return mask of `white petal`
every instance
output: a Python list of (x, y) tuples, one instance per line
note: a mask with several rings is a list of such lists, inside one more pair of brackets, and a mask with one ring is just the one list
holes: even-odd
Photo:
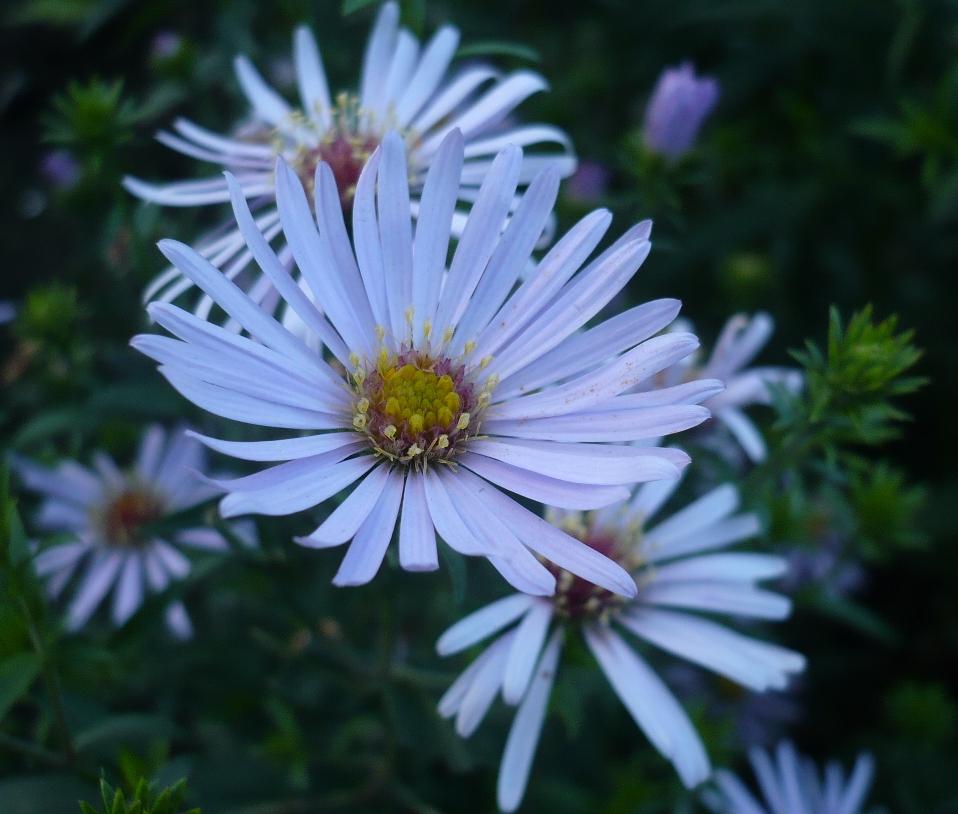
[(857, 759), (842, 798), (841, 806), (835, 814), (858, 814), (864, 802), (875, 773), (875, 762), (871, 755), (861, 754)]
[(112, 619), (114, 624), (119, 627), (125, 623), (142, 604), (143, 600), (144, 586), (143, 563), (142, 559), (136, 552), (127, 555), (114, 592), (112, 611)]
[(429, 511), (425, 491), (425, 484), (421, 473), (410, 472), (407, 478), (402, 508), (399, 542), (400, 565), (407, 571), (432, 571), (439, 567), (435, 532)]
[(34, 568), (38, 577), (43, 578), (65, 569), (72, 570), (83, 556), (89, 551), (89, 546), (82, 542), (72, 542), (46, 548), (37, 555), (34, 560)]
[(459, 652), (498, 632), (526, 613), (536, 602), (531, 596), (524, 594), (512, 594), (488, 605), (463, 618), (445, 631), (436, 642), (436, 650), (439, 655), (446, 656)]
[(176, 543), (207, 551), (225, 551), (229, 549), (229, 545), (224, 537), (215, 529), (203, 527), (188, 529), (177, 532), (174, 539)]
[(638, 655), (618, 636), (606, 628), (592, 626), (583, 629), (586, 641), (616, 693), (655, 748), (673, 763), (684, 785), (690, 788), (705, 780), (710, 774), (710, 765), (701, 740), (683, 709), (664, 683)]
[[(554, 443), (546, 441), (489, 439), (471, 441), (468, 448), (472, 452), (542, 474), (575, 483), (603, 485), (615, 485), (678, 477), (679, 469), (667, 458), (649, 454), (648, 448), (591, 444)], [(682, 460), (681, 456), (676, 456), (676, 460)]]
[(460, 463), (485, 479), (507, 490), (548, 505), (569, 509), (589, 510), (609, 505), (629, 498), (629, 491), (624, 487), (574, 484), (467, 451), (460, 457)]
[(643, 601), (654, 604), (703, 610), (777, 620), (787, 618), (791, 611), (791, 601), (784, 596), (760, 589), (736, 583), (697, 581), (679, 583), (653, 584), (643, 589)]
[(401, 471), (390, 471), (382, 496), (358, 530), (350, 545), (338, 571), (333, 580), (333, 584), (340, 587), (366, 584), (378, 573), (395, 528), (404, 490), (405, 473)]
[(174, 129), (187, 138), (199, 144), (228, 155), (243, 156), (249, 158), (257, 158), (271, 165), (275, 154), (273, 148), (268, 145), (225, 138), (206, 129), (185, 118), (180, 117), (175, 120), (173, 124)]
[(181, 601), (177, 601), (170, 604), (166, 610), (164, 616), (168, 628), (175, 637), (182, 641), (189, 640), (193, 635), (193, 627), (185, 607)]
[(360, 98), (360, 108), (368, 110), (378, 110), (388, 77), (388, 69), (392, 59), (398, 32), (399, 6), (397, 2), (388, 2), (383, 4), (378, 14), (365, 51), (361, 75)]
[(661, 582), (683, 581), (703, 579), (707, 580), (752, 582), (782, 576), (788, 569), (788, 562), (781, 556), (752, 553), (724, 553), (692, 557), (657, 567), (655, 574), (656, 581)]
[(455, 54), (460, 38), (459, 31), (451, 26), (443, 26), (434, 35), (424, 50), (415, 72), (411, 78), (395, 106), (394, 114), (398, 124), (405, 128), (438, 87)]
[(419, 56), (419, 42), (407, 29), (401, 28), (398, 33), (391, 61), (387, 71), (386, 83), (381, 93), (378, 104), (372, 111), (376, 115), (372, 122), (383, 121), (395, 110), (396, 103), (409, 87)]
[(741, 781), (729, 771), (722, 769), (717, 769), (714, 776), (715, 781), (728, 803), (727, 811), (736, 814), (768, 814), (758, 803)]
[(100, 604), (114, 583), (123, 560), (119, 553), (108, 551), (99, 551), (94, 553), (77, 590), (67, 609), (67, 630), (76, 631), (86, 623)]
[(389, 466), (381, 465), (374, 468), (365, 479), (360, 482), (354, 490), (313, 533), (306, 537), (295, 537), (295, 541), (303, 546), (315, 548), (324, 548), (340, 545), (352, 539), (379, 501), (389, 477)]
[(741, 502), (738, 491), (732, 484), (723, 484), (687, 506), (645, 533), (644, 537), (649, 547), (666, 547), (676, 542), (695, 535), (703, 529), (718, 522), (734, 512)]
[(406, 338), (409, 330), (406, 319), (406, 311), (413, 302), (413, 256), (408, 177), (405, 148), (401, 136), (391, 129), (386, 135), (381, 146), (382, 158), (379, 168), (378, 211), (382, 250), (387, 277), (386, 289), (392, 330), (396, 338)]
[(750, 513), (735, 516), (716, 522), (701, 529), (693, 535), (683, 536), (666, 545), (660, 545), (656, 542), (649, 542), (647, 537), (643, 541), (643, 555), (648, 562), (658, 562), (708, 550), (726, 547), (731, 544), (758, 535), (761, 531), (761, 525), (756, 515)]
[(487, 650), (488, 656), (481, 669), (476, 673), (459, 706), (456, 722), (456, 731), (462, 737), (469, 737), (479, 725), (492, 703), (502, 684), (505, 666), (515, 631), (509, 631), (493, 643)]
[(553, 606), (549, 600), (538, 600), (516, 628), (515, 637), (509, 655), (504, 674), (502, 692), (504, 701), (509, 704), (518, 704), (523, 697), (533, 677), (534, 667), (545, 642), (548, 629), (553, 617)]
[(531, 392), (538, 388), (578, 374), (592, 366), (606, 361), (650, 338), (674, 320), (681, 306), (677, 299), (660, 299), (637, 306), (604, 322), (593, 328), (568, 338), (536, 361), (502, 382), (497, 390), (497, 399), (503, 399)]
[(72, 461), (61, 462), (54, 471), (18, 456), (13, 456), (12, 466), (27, 488), (45, 495), (59, 498), (75, 505), (86, 506), (99, 500), (103, 493), (103, 484), (91, 471)]
[(373, 316), (378, 325), (385, 327), (390, 323), (387, 288), (376, 204), (376, 189), (382, 153), (378, 147), (364, 167), (358, 180), (353, 203), (353, 232), (356, 257)]
[(144, 482), (151, 482), (156, 475), (166, 438), (166, 434), (161, 426), (157, 424), (151, 424), (143, 433), (137, 454), (135, 468), (138, 475)]
[(308, 457), (330, 451), (355, 442), (355, 435), (347, 432), (326, 433), (302, 437), (269, 441), (241, 442), (227, 441), (213, 438), (191, 431), (187, 434), (214, 450), (229, 456), (250, 461), (284, 461)]
[(471, 211), (451, 264), (448, 277), (441, 295), (435, 318), (437, 331), (456, 326), (466, 309), (473, 293), (499, 240), (517, 184), (523, 154), (519, 148), (510, 145), (498, 155), (483, 183), (478, 198)]
[(755, 463), (763, 461), (767, 455), (767, 447), (761, 434), (749, 418), (740, 410), (728, 407), (715, 411), (715, 418), (726, 426), (743, 448), (750, 459)]
[(487, 506), (488, 510), (528, 547), (565, 569), (595, 584), (614, 592), (631, 598), (636, 595), (636, 587), (633, 579), (626, 571), (606, 557), (551, 525), (464, 468), (459, 474), (459, 479), (470, 492)]
[(497, 802), (502, 812), (512, 812), (517, 809), (523, 798), (536, 748), (540, 737), (562, 645), (563, 633), (561, 627), (553, 633), (540, 659), (528, 692), (517, 712), (509, 733), (501, 762), (497, 786)]
[(636, 608), (620, 618), (623, 624), (639, 636), (671, 653), (714, 671), (757, 692), (762, 692), (768, 689), (785, 689), (789, 676), (804, 669), (806, 660), (798, 653), (744, 636), (708, 620), (685, 614), (649, 608)]
[[(258, 488), (241, 491), (235, 491), (223, 498), (220, 504), (220, 512), (225, 518), (254, 513), (276, 516), (293, 513), (319, 504), (354, 482), (377, 463), (371, 454), (332, 463), (327, 453), (310, 459), (303, 459), (279, 465), (259, 474), (263, 479), (249, 482), (255, 483)], [(338, 450), (335, 455), (340, 455), (343, 450)]]
[(234, 65), (235, 72), (244, 93), (258, 116), (267, 123), (277, 126), (288, 123), (292, 110), (288, 103), (266, 84), (262, 77), (245, 56), (241, 55), (235, 58)]
[[(465, 70), (446, 86), (431, 100), (423, 111), (416, 116), (411, 125), (411, 129), (416, 132), (427, 133), (437, 124), (442, 122), (468, 97), (480, 86), (499, 75), (497, 71), (486, 65), (480, 65)], [(447, 130), (443, 128), (442, 132), (446, 134)]]
[(557, 168), (552, 166), (536, 177), (518, 202), (510, 205), (514, 212), (477, 286), (466, 311), (459, 322), (454, 352), (463, 352), (466, 342), (478, 337), (505, 301), (523, 271), (532, 263), (531, 256), (549, 222), (558, 193), (560, 177)]
[(740, 316), (729, 321), (717, 343), (709, 363), (703, 371), (703, 377), (726, 379), (749, 363), (765, 345), (774, 330), (774, 322), (768, 314), (761, 312), (754, 315), (750, 321), (745, 320)]
[(178, 550), (163, 540), (154, 540), (151, 546), (151, 550), (158, 558), (168, 573), (177, 579), (182, 579), (190, 572), (190, 561)]
[(471, 688), (477, 675), (482, 671), (491, 658), (495, 657), (497, 643), (494, 644), (482, 652), (460, 675), (443, 695), (437, 706), (437, 710), (441, 717), (448, 718), (454, 715), (458, 712), (467, 693)]
[(321, 132), (329, 126), (330, 120), (331, 103), (329, 88), (320, 53), (312, 33), (307, 26), (298, 26), (294, 33), (294, 58), (299, 89), (304, 111), (318, 126)]
[(412, 275), (412, 301), (415, 323), (415, 339), (420, 342), (424, 338), (423, 327), (426, 320), (434, 321), (445, 268), (451, 222), (456, 202), (462, 163), (463, 139), (460, 131), (454, 129), (442, 144), (428, 174), (422, 194), (417, 222)]
[(661, 507), (672, 495), (682, 481), (682, 476), (676, 479), (655, 481), (644, 484), (638, 487), (629, 505), (629, 512), (646, 528), (648, 518), (652, 518)]

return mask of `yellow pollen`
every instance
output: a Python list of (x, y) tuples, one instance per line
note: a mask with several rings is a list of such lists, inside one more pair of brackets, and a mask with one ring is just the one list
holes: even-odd
[(432, 324), (431, 319), (427, 318), (424, 322), (423, 327), (423, 334), (427, 339), (430, 335), (432, 330)]
[(383, 431), (383, 435), (390, 439), (391, 439), (397, 434), (397, 429), (395, 425), (389, 424)]
[(476, 340), (468, 340), (464, 346), (464, 352), (466, 356), (472, 353), (476, 346)]
[(460, 417), (456, 429), (459, 430), (463, 430), (467, 428), (469, 424), (470, 420), (470, 413), (463, 413)]
[(494, 356), (487, 356), (482, 358), (480, 362), (480, 369), (484, 369), (486, 367), (494, 361)]
[(357, 404), (357, 408), (358, 412), (363, 414), (367, 413), (370, 405), (369, 399), (365, 398), (361, 398)]
[(349, 354), (349, 361), (351, 366), (355, 368), (359, 367), (361, 361), (359, 357), (354, 351)]
[(440, 449), (445, 449), (449, 446), (449, 442), (448, 435), (443, 434), (438, 437), (437, 444)]
[[(437, 376), (434, 372), (422, 370), (411, 363), (398, 368), (393, 367), (381, 370), (383, 385), (377, 400), (385, 414), (398, 422), (407, 421), (407, 431), (416, 435), (433, 429), (438, 426), (447, 427), (453, 423), (462, 406), (460, 395), (456, 392), (453, 378), (448, 375)], [(362, 412), (361, 400), (357, 408)]]

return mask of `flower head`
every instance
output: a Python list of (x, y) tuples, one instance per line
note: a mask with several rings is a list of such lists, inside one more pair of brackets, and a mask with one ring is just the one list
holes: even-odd
[(762, 749), (752, 748), (749, 757), (766, 802), (764, 806), (757, 801), (738, 777), (724, 768), (715, 772), (716, 789), (710, 789), (703, 796), (703, 800), (715, 814), (860, 814), (874, 775), (874, 761), (870, 755), (860, 754), (847, 781), (840, 765), (835, 761), (828, 763), (821, 778), (812, 760), (797, 753), (792, 743), (784, 741), (778, 745), (774, 758)]
[[(712, 412), (713, 418), (728, 429), (753, 462), (763, 461), (767, 454), (767, 448), (763, 437), (742, 408), (756, 404), (768, 404), (772, 401), (769, 385), (783, 387), (792, 392), (798, 392), (803, 386), (803, 375), (798, 369), (772, 366), (747, 367), (767, 343), (774, 329), (774, 322), (769, 314), (761, 312), (750, 317), (740, 314), (734, 316), (726, 323), (707, 362), (702, 366), (693, 354), (674, 365), (655, 379), (655, 385), (671, 386), (704, 378), (722, 380), (726, 386), (724, 391), (704, 402)], [(687, 321), (677, 320), (670, 330), (689, 331), (692, 327)]]
[[(423, 48), (410, 31), (399, 27), (399, 4), (389, 1), (382, 6), (366, 47), (358, 91), (331, 94), (316, 39), (307, 27), (297, 28), (294, 38), (295, 69), (302, 107), (294, 108), (266, 83), (245, 55), (235, 58), (238, 81), (252, 108), (252, 119), (230, 138), (214, 134), (185, 119), (176, 120), (173, 133), (159, 132), (158, 140), (179, 152), (232, 170), (245, 197), (253, 203), (258, 226), (270, 241), (280, 236), (274, 169), (277, 157), (282, 157), (308, 192), (312, 192), (317, 167), (324, 162), (332, 172), (344, 212), (350, 213), (360, 172), (389, 129), (401, 133), (410, 177), (409, 209), (415, 217), (421, 209), (424, 179), (445, 136), (458, 127), (466, 142), (466, 160), (456, 195), (458, 205), (452, 221), (452, 233), (460, 234), (467, 211), (491, 165), (491, 159), (504, 145), (551, 145), (551, 152), (524, 157), (520, 170), (520, 184), (527, 184), (547, 163), (556, 162), (563, 177), (570, 175), (577, 166), (569, 139), (560, 129), (544, 125), (514, 127), (504, 123), (505, 117), (530, 95), (548, 88), (540, 75), (523, 70), (504, 76), (487, 65), (473, 65), (451, 75), (450, 69), (460, 36), (456, 28), (444, 25)], [(123, 182), (128, 190), (145, 200), (173, 207), (228, 202), (231, 194), (223, 177), (155, 185), (128, 176)], [(239, 231), (228, 227), (201, 241), (198, 251), (231, 279), (239, 277), (252, 261)], [(172, 301), (193, 284), (173, 267), (157, 277), (144, 294), (146, 300)], [(267, 278), (254, 273), (240, 278), (252, 298), (271, 311), (280, 298)], [(210, 298), (201, 298), (196, 312), (205, 317), (212, 304)], [(280, 247), (280, 258), (289, 265), (292, 257), (287, 247)], [(552, 232), (552, 219), (543, 224), (543, 236)]]
[(503, 149), (490, 168), (448, 268), (446, 258), (464, 158), (464, 138), (456, 129), (444, 139), (425, 181), (414, 241), (409, 209), (409, 176), (401, 134), (389, 132), (359, 177), (353, 211), (353, 246), (349, 241), (332, 168), (320, 163), (316, 176), (315, 221), (297, 172), (280, 159), (276, 170), (277, 198), (284, 234), (309, 292), (298, 286), (255, 223), (236, 179), (229, 178), (239, 226), (259, 266), (333, 358), (332, 364), (259, 308), (197, 252), (170, 240), (160, 244), (167, 257), (254, 337), (240, 337), (164, 303), (150, 305), (152, 318), (179, 338), (140, 335), (132, 344), (161, 363), (161, 372), (186, 398), (218, 415), (250, 423), (319, 433), (275, 442), (231, 443), (203, 438), (210, 447), (242, 459), (287, 462), (240, 480), (216, 482), (229, 493), (220, 504), (225, 517), (254, 512), (280, 516), (315, 507), (354, 484), (356, 488), (316, 531), (298, 542), (324, 548), (353, 541), (334, 580), (339, 586), (366, 583), (377, 573), (398, 521), (400, 564), (409, 571), (437, 569), (436, 533), (461, 553), (486, 556), (519, 590), (551, 595), (556, 578), (529, 550), (616, 593), (633, 594), (636, 587), (626, 571), (595, 550), (577, 542), (503, 494), (499, 487), (535, 500), (576, 509), (607, 505), (627, 495), (624, 484), (677, 476), (689, 458), (678, 450), (631, 446), (628, 442), (694, 427), (708, 416), (696, 403), (721, 389), (717, 382), (698, 382), (649, 394), (621, 396), (624, 391), (691, 352), (698, 342), (688, 334), (655, 335), (674, 318), (680, 303), (666, 299), (639, 306), (583, 333), (581, 329), (628, 281), (648, 254), (650, 223), (640, 224), (580, 271), (610, 223), (609, 213), (597, 210), (571, 229), (517, 287), (557, 196), (560, 170), (552, 165), (533, 180), (503, 232), (524, 164), (519, 147)]
[(439, 703), (440, 714), (456, 717), (457, 732), (466, 737), (476, 729), (499, 691), (508, 704), (519, 705), (499, 768), (498, 801), (502, 811), (515, 811), (524, 795), (565, 633), (570, 628), (580, 632), (619, 698), (655, 747), (673, 763), (684, 784), (691, 788), (710, 774), (709, 760), (694, 727), (669, 689), (619, 632), (623, 630), (672, 654), (709, 669), (752, 690), (783, 689), (790, 675), (804, 669), (804, 658), (795, 652), (745, 636), (686, 611), (718, 612), (762, 619), (782, 619), (791, 611), (789, 599), (757, 587), (756, 581), (781, 575), (786, 565), (781, 557), (757, 554), (713, 552), (757, 534), (759, 526), (754, 514), (737, 514), (738, 494), (731, 485), (721, 486), (652, 528), (646, 524), (675, 489), (676, 481), (661, 481), (640, 486), (630, 500), (587, 513), (551, 509), (550, 521), (595, 550), (602, 551), (629, 571), (638, 586), (637, 597), (626, 599), (567, 571), (557, 569), (557, 590), (550, 599), (515, 594), (493, 603), (458, 622), (441, 636), (436, 647), (442, 656), (458, 652), (506, 629), (451, 686)]
[(671, 160), (676, 160), (690, 149), (703, 122), (717, 104), (720, 92), (718, 82), (712, 77), (696, 77), (693, 65), (688, 61), (679, 66), (666, 68), (659, 78), (646, 108), (643, 126), (643, 137), (647, 149), (664, 155)]
[[(158, 593), (190, 571), (190, 562), (179, 547), (216, 551), (228, 548), (225, 538), (212, 528), (192, 528), (161, 536), (149, 527), (166, 516), (211, 498), (218, 491), (196, 480), (193, 471), (205, 469), (205, 450), (180, 427), (168, 440), (163, 429), (154, 424), (143, 433), (134, 467), (128, 472), (121, 471), (111, 457), (100, 451), (93, 456), (93, 470), (72, 461), (63, 461), (53, 470), (18, 457), (14, 465), (26, 487), (44, 496), (35, 524), (46, 532), (64, 532), (73, 536), (69, 541), (44, 549), (35, 559), (36, 574), (45, 579), (49, 595), (57, 599), (76, 574), (76, 589), (67, 607), (67, 629), (81, 629), (112, 590), (111, 618), (115, 626), (122, 626), (142, 605), (147, 591)], [(182, 601), (171, 602), (165, 615), (170, 630), (182, 639), (190, 636), (193, 630)], [(252, 529), (236, 529), (251, 540)]]

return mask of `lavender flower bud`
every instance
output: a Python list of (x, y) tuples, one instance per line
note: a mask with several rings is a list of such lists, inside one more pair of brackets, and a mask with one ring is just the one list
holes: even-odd
[(41, 171), (43, 176), (50, 185), (58, 189), (68, 189), (76, 185), (81, 176), (81, 169), (77, 160), (70, 152), (63, 150), (56, 150), (46, 154), (41, 163)]
[(667, 68), (661, 74), (646, 108), (643, 126), (643, 136), (646, 147), (651, 151), (660, 153), (672, 160), (677, 160), (691, 147), (704, 120), (714, 108), (718, 101), (720, 93), (718, 82), (714, 77), (697, 78), (692, 63), (686, 62), (680, 66)]

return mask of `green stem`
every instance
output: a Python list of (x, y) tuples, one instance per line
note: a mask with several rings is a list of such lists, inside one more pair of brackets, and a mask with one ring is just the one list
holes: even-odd
[(53, 765), (62, 766), (66, 764), (66, 760), (64, 756), (56, 752), (46, 749), (28, 741), (0, 732), (0, 747), (17, 752), (25, 756)]
[(37, 628), (33, 615), (27, 603), (21, 598), (20, 603), (27, 620), (30, 639), (36, 652), (40, 659), (44, 682), (53, 707), (63, 742), (66, 761), (71, 764), (75, 761), (76, 753), (69, 724), (66, 715), (60, 682), (54, 665), (42, 636)]

